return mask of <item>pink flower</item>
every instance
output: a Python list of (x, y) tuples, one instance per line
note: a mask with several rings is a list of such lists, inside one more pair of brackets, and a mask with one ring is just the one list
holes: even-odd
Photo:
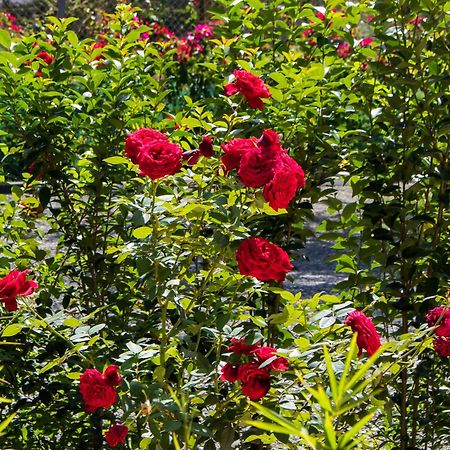
[(18, 308), (16, 300), (18, 296), (26, 296), (31, 295), (38, 286), (37, 282), (33, 280), (27, 280), (26, 277), (30, 270), (19, 271), (17, 270), (13, 270), (4, 277), (0, 279), (0, 302), (3, 302), (5, 307), (9, 311), (16, 311)]
[(375, 39), (372, 37), (367, 37), (363, 39), (362, 39), (359, 44), (360, 47), (368, 47), (373, 43)]
[(345, 58), (349, 56), (352, 50), (352, 49), (351, 45), (347, 42), (343, 42), (338, 45), (337, 53), (339, 57)]
[(353, 332), (357, 332), (357, 344), (359, 348), (358, 356), (361, 356), (363, 349), (365, 350), (370, 357), (376, 352), (381, 345), (380, 337), (372, 321), (363, 312), (356, 310), (349, 313), (344, 323), (349, 326), (350, 326)]
[[(261, 364), (275, 356), (277, 351), (276, 349), (272, 347), (265, 346), (256, 349), (251, 352), (257, 356), (259, 363)], [(265, 367), (273, 370), (280, 371), (289, 370), (288, 360), (283, 357), (276, 358)]]

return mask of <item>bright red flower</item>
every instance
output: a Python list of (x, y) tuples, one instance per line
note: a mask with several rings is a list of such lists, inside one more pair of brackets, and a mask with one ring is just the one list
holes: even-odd
[(54, 57), (47, 52), (45, 51), (41, 51), (35, 56), (45, 62), (48, 66), (49, 65), (54, 62)]
[(153, 129), (143, 128), (129, 135), (126, 140), (125, 149), (125, 153), (133, 162), (138, 164), (140, 170), (140, 174), (148, 176), (152, 179), (157, 179), (165, 176), (174, 174), (180, 170), (181, 166), (182, 149), (176, 144), (172, 143), (161, 133)]
[(276, 164), (275, 157), (276, 155), (271, 151), (260, 147), (256, 147), (242, 154), (242, 156), (238, 172), (240, 178), (243, 184), (247, 187), (257, 188), (262, 186), (269, 182), (273, 178), (275, 165)]
[(325, 15), (323, 13), (318, 11), (318, 13), (317, 11), (315, 15), (317, 16), (316, 17), (323, 21), (325, 20)]
[(450, 337), (446, 337), (440, 336), (433, 340), (433, 345), (436, 352), (439, 356), (444, 357), (450, 357)]
[(5, 308), (9, 311), (15, 311), (18, 309), (16, 297), (31, 295), (38, 286), (37, 282), (33, 280), (27, 280), (26, 276), (31, 271), (27, 270), (21, 271), (15, 269), (10, 272), (4, 277), (0, 279), (0, 302), (4, 303)]
[(256, 148), (256, 139), (248, 139), (236, 138), (221, 146), (224, 152), (224, 154), (221, 159), (226, 171), (229, 171), (239, 167), (243, 154)]
[(446, 310), (444, 306), (442, 306), (431, 309), (426, 316), (426, 320), (429, 327), (434, 327), (440, 318), (439, 323), (437, 327), (434, 331), (438, 336), (450, 336), (450, 308)]
[(110, 447), (115, 447), (120, 444), (124, 444), (128, 431), (128, 427), (124, 425), (120, 424), (113, 424), (110, 428), (105, 434), (105, 439), (107, 443)]
[(294, 268), (287, 253), (275, 244), (269, 242), (261, 237), (252, 237), (244, 240), (240, 245), (236, 253), (239, 270), (241, 274), (252, 276), (262, 281), (268, 281), (270, 280), (282, 282), (285, 278), (287, 273)]
[(246, 363), (238, 367), (238, 378), (241, 382), (241, 389), (244, 396), (249, 397), (253, 401), (257, 401), (266, 395), (270, 388), (270, 372), (265, 368), (260, 369), (258, 363)]
[(109, 366), (102, 375), (97, 369), (88, 369), (80, 376), (80, 392), (84, 400), (86, 412), (94, 412), (99, 408), (107, 408), (115, 403), (117, 399), (117, 394), (113, 386), (120, 384), (121, 380), (116, 366)]
[(256, 349), (260, 346), (259, 342), (249, 345), (245, 344), (245, 338), (232, 338), (231, 341), (232, 345), (231, 345), (226, 349), (236, 354), (240, 355), (245, 354), (250, 354)]
[(265, 108), (261, 98), (269, 98), (271, 95), (267, 87), (260, 78), (245, 70), (234, 70), (235, 81), (229, 84), (224, 87), (226, 96), (230, 96), (239, 92), (246, 97), (250, 107), (262, 110)]
[(165, 135), (158, 131), (150, 128), (141, 128), (127, 136), (125, 146), (125, 155), (130, 158), (133, 163), (138, 165), (140, 158), (140, 153), (147, 147), (157, 140), (160, 140), (164, 142), (168, 142), (168, 139)]
[(305, 187), (305, 177), (304, 172), (300, 165), (291, 157), (284, 153), (281, 153), (276, 157), (274, 169), (274, 176), (264, 187), (263, 194), (264, 198), (274, 210), (287, 208), (290, 202), (294, 197), (298, 189)]
[(201, 155), (200, 151), (198, 150), (191, 150), (189, 151), (183, 152), (182, 157), (183, 160), (186, 160), (188, 165), (193, 166), (197, 163)]
[(207, 157), (207, 158), (212, 157), (213, 153), (213, 149), (212, 140), (210, 136), (203, 136), (202, 141), (199, 145), (199, 150), (202, 156)]
[(363, 349), (365, 350), (370, 357), (376, 352), (381, 345), (380, 337), (372, 321), (362, 311), (354, 310), (348, 314), (344, 323), (349, 326), (350, 326), (353, 332), (357, 332), (357, 344), (359, 348), (358, 356), (361, 356)]
[[(251, 352), (256, 355), (260, 364), (261, 364), (275, 356), (277, 351), (275, 348), (271, 347), (264, 346), (256, 349)], [(289, 369), (288, 360), (283, 357), (277, 357), (271, 362), (266, 366), (266, 368), (278, 371), (283, 371)]]
[(221, 375), (218, 379), (225, 381), (234, 382), (237, 380), (238, 372), (238, 367), (232, 365), (228, 363), (227, 363), (222, 367), (221, 371)]

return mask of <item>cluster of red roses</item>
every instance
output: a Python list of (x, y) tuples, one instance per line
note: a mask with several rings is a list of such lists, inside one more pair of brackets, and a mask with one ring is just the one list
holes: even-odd
[[(117, 402), (117, 393), (115, 388), (121, 384), (122, 380), (116, 365), (109, 365), (102, 374), (96, 369), (88, 369), (81, 375), (80, 380), (79, 388), (85, 404), (85, 412), (94, 412), (99, 408), (108, 408)], [(113, 424), (105, 434), (105, 439), (110, 447), (115, 447), (121, 443), (124, 443), (129, 429), (124, 424)]]
[(38, 286), (37, 282), (33, 280), (27, 280), (27, 274), (31, 271), (27, 270), (21, 271), (15, 269), (10, 272), (4, 277), (0, 279), (0, 303), (3, 303), (5, 308), (9, 311), (15, 311), (18, 309), (17, 300), (17, 296), (26, 296), (31, 295)]
[[(50, 65), (54, 62), (55, 58), (45, 50), (42, 50), (36, 54), (35, 58), (39, 63), (39, 67), (35, 74), (36, 77), (42, 77), (43, 75), (41, 68), (46, 67)], [(33, 46), (35, 48), (39, 46), (39, 42), (35, 42)], [(31, 66), (31, 61), (27, 61), (24, 63), (28, 66)], [(51, 44), (51, 42), (47, 40), (47, 43)]]
[[(231, 338), (231, 345), (226, 349), (232, 352), (229, 362), (222, 366), (220, 380), (231, 382), (240, 381), (243, 395), (249, 398), (253, 401), (259, 400), (266, 395), (270, 388), (271, 378), (270, 371), (284, 371), (289, 369), (287, 358), (276, 356), (277, 351), (275, 348), (266, 346), (261, 347), (259, 342), (249, 345), (245, 344), (245, 339)], [(241, 359), (244, 354), (247, 362), (242, 363)]]
[(446, 308), (443, 306), (442, 306), (431, 309), (426, 316), (426, 320), (429, 327), (436, 327), (433, 332), (438, 336), (433, 339), (433, 345), (436, 353), (442, 357), (450, 357), (450, 308)]
[(14, 15), (7, 12), (4, 12), (0, 11), (0, 29), (5, 28), (17, 34), (21, 34), (24, 33), (24, 29), (19, 25), (17, 23), (17, 19)]

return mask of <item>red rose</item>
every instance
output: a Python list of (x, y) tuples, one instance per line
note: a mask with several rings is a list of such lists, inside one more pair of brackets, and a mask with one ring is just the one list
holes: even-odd
[(120, 444), (124, 444), (128, 431), (128, 427), (124, 425), (120, 424), (113, 424), (110, 428), (105, 434), (105, 439), (107, 443), (110, 447), (115, 447)]
[(270, 372), (265, 368), (259, 368), (259, 364), (255, 363), (248, 363), (241, 365), (238, 369), (238, 378), (241, 382), (241, 389), (244, 396), (249, 397), (253, 401), (258, 401), (266, 394), (270, 388)]
[[(115, 366), (109, 366), (102, 375), (97, 369), (88, 369), (80, 376), (80, 392), (85, 403), (85, 412), (95, 412), (97, 408), (107, 408), (115, 403), (117, 399), (117, 394), (112, 383), (120, 383), (120, 377)], [(110, 369), (110, 367), (114, 367), (116, 369)]]
[(29, 270), (20, 271), (18, 270), (13, 270), (4, 277), (0, 279), (0, 302), (3, 302), (5, 307), (9, 311), (16, 311), (18, 307), (16, 298), (19, 296), (26, 296), (32, 294), (38, 286), (37, 282), (33, 280), (27, 280), (26, 277), (29, 271)]
[(357, 344), (359, 348), (358, 356), (360, 357), (364, 348), (370, 357), (377, 351), (381, 344), (380, 341), (380, 337), (372, 321), (363, 312), (356, 310), (349, 313), (344, 323), (349, 326), (350, 326), (353, 332), (357, 332)]
[(180, 170), (181, 166), (182, 149), (176, 144), (172, 143), (161, 133), (155, 130), (143, 128), (133, 133), (127, 137), (125, 154), (140, 168), (140, 174), (148, 176), (152, 179), (157, 179), (165, 176), (174, 174)]
[(240, 178), (243, 184), (247, 187), (251, 187), (255, 188), (260, 187), (269, 182), (274, 177), (275, 158), (275, 154), (270, 150), (259, 147), (246, 152), (242, 156), (238, 172)]
[(131, 159), (134, 164), (139, 164), (139, 156), (143, 149), (150, 145), (153, 141), (160, 140), (168, 143), (168, 138), (163, 134), (156, 130), (148, 128), (143, 128), (138, 130), (127, 136), (125, 146), (125, 155)]
[(212, 157), (213, 153), (213, 149), (212, 140), (210, 136), (203, 136), (202, 141), (199, 145), (199, 150), (202, 156), (207, 157), (207, 158)]
[(268, 241), (261, 237), (253, 237), (245, 240), (241, 243), (236, 253), (239, 270), (241, 274), (252, 276), (262, 281), (272, 280), (281, 282), (285, 280), (286, 273), (293, 269), (293, 265), (290, 262), (288, 254), (278, 246)]
[(274, 171), (274, 177), (264, 187), (263, 194), (264, 198), (275, 211), (281, 208), (287, 208), (290, 202), (294, 197), (298, 189), (305, 187), (305, 179), (303, 170), (293, 158), (284, 153), (279, 153), (277, 156)]
[(262, 110), (265, 108), (261, 98), (269, 98), (271, 95), (267, 87), (260, 78), (245, 70), (234, 70), (235, 82), (228, 84), (224, 87), (226, 96), (231, 96), (238, 92), (245, 96), (248, 102), (250, 107)]
[(48, 66), (49, 65), (54, 62), (54, 57), (47, 52), (45, 51), (41, 51), (35, 56), (45, 62)]
[(256, 141), (253, 139), (248, 139), (236, 138), (221, 146), (224, 152), (224, 154), (221, 159), (226, 171), (229, 171), (239, 167), (243, 154), (247, 153), (247, 152), (256, 148)]
[(256, 349), (260, 346), (259, 342), (249, 345), (245, 344), (245, 338), (232, 338), (231, 341), (232, 345), (228, 347), (227, 346), (227, 350), (231, 351), (236, 354), (240, 355), (245, 354), (250, 354)]
[(366, 37), (361, 40), (359, 44), (360, 47), (368, 47), (373, 43), (375, 39), (372, 37)]
[(183, 152), (182, 157), (183, 160), (186, 160), (188, 165), (193, 166), (197, 163), (201, 155), (200, 151), (198, 150), (191, 150), (189, 151)]
[(225, 381), (234, 382), (237, 380), (238, 372), (238, 367), (232, 365), (228, 363), (222, 367), (221, 371), (221, 375), (218, 379)]
[(258, 140), (257, 145), (262, 148), (272, 151), (275, 154), (280, 153), (285, 151), (281, 146), (279, 139), (279, 135), (275, 131), (270, 129), (266, 129)]
[[(256, 355), (260, 364), (276, 356), (277, 349), (270, 347), (260, 347), (262, 348), (255, 349), (252, 353)], [(283, 357), (276, 358), (267, 365), (266, 368), (278, 371), (288, 370), (289, 368), (287, 359)]]
[(118, 386), (122, 383), (122, 379), (119, 373), (118, 367), (115, 365), (110, 365), (105, 369), (104, 374), (105, 380), (107, 384), (114, 387), (114, 386)]
[(439, 356), (444, 357), (450, 357), (450, 337), (446, 337), (440, 336), (433, 340), (433, 345), (436, 352)]
[(444, 306), (442, 306), (431, 309), (426, 316), (426, 320), (429, 327), (434, 327), (439, 319), (439, 323), (437, 327), (434, 331), (438, 336), (450, 336), (450, 309), (445, 310)]
[(338, 45), (337, 53), (339, 57), (345, 58), (351, 54), (352, 49), (351, 45), (347, 42), (343, 42)]

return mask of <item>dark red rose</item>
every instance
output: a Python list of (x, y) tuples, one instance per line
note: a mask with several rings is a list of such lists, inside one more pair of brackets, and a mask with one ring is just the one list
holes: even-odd
[(48, 66), (49, 65), (54, 62), (54, 57), (47, 52), (45, 51), (41, 51), (35, 56), (45, 62)]
[(379, 335), (372, 321), (362, 311), (354, 310), (348, 314), (344, 323), (349, 326), (350, 326), (353, 332), (357, 332), (357, 344), (359, 349), (358, 356), (361, 356), (363, 349), (365, 350), (370, 357), (377, 351), (381, 344)]
[(224, 154), (221, 159), (226, 171), (229, 171), (239, 167), (243, 154), (247, 153), (247, 152), (256, 148), (256, 141), (253, 139), (248, 139), (236, 138), (221, 146), (224, 152)]
[(305, 187), (305, 178), (303, 170), (293, 158), (284, 153), (277, 154), (274, 171), (274, 176), (264, 187), (263, 194), (264, 198), (275, 211), (281, 208), (287, 208), (290, 202), (294, 197), (298, 189)]
[(437, 327), (434, 331), (438, 336), (450, 336), (450, 308), (446, 310), (443, 305), (442, 306), (431, 309), (426, 316), (426, 320), (429, 327), (434, 327), (439, 319), (439, 323)]
[(279, 139), (279, 135), (275, 131), (270, 129), (266, 129), (258, 140), (257, 145), (262, 148), (269, 150), (275, 154), (277, 154), (285, 151), (281, 146)]
[(172, 143), (161, 133), (155, 130), (144, 128), (133, 133), (127, 137), (126, 144), (126, 154), (133, 162), (138, 164), (140, 170), (140, 174), (148, 176), (152, 179), (157, 179), (165, 176), (174, 174), (180, 170), (181, 166), (182, 149), (176, 144)]
[(4, 277), (0, 279), (0, 302), (4, 303), (5, 308), (9, 311), (15, 311), (18, 309), (16, 297), (31, 295), (38, 286), (37, 282), (33, 280), (27, 280), (26, 277), (29, 271), (29, 270), (20, 271), (18, 270), (13, 270)]
[(232, 345), (231, 345), (226, 349), (236, 354), (240, 355), (245, 354), (250, 354), (256, 349), (260, 346), (259, 342), (249, 345), (245, 344), (245, 338), (232, 338), (231, 341)]
[(203, 136), (202, 141), (199, 145), (199, 150), (202, 156), (207, 157), (207, 158), (212, 157), (213, 153), (213, 149), (212, 140), (210, 136)]
[(265, 108), (261, 98), (269, 98), (271, 95), (267, 87), (260, 78), (245, 70), (234, 70), (235, 82), (228, 84), (224, 87), (226, 96), (230, 96), (239, 92), (246, 97), (250, 107), (262, 110)]
[(198, 150), (192, 150), (184, 152), (183, 151), (182, 158), (183, 160), (187, 161), (187, 164), (191, 166), (194, 166), (198, 161), (201, 155), (200, 151)]
[(119, 373), (118, 367), (115, 365), (110, 365), (105, 369), (104, 374), (105, 380), (107, 384), (114, 387), (114, 386), (118, 386), (122, 383), (122, 379)]
[(105, 434), (105, 439), (107, 443), (110, 447), (115, 447), (120, 444), (124, 444), (128, 431), (128, 427), (124, 425), (120, 424), (113, 424), (110, 428)]
[[(265, 346), (255, 349), (252, 353), (256, 355), (260, 364), (261, 364), (275, 356), (277, 351), (274, 347), (267, 347)], [(264, 366), (268, 369), (279, 371), (289, 370), (289, 368), (287, 359), (283, 357), (277, 357), (266, 366)]]
[(237, 380), (238, 372), (238, 367), (227, 363), (222, 367), (221, 371), (221, 375), (218, 379), (225, 381), (234, 382)]
[(267, 281), (272, 280), (282, 282), (285, 278), (287, 273), (294, 268), (291, 264), (287, 253), (275, 244), (269, 242), (261, 237), (253, 237), (244, 240), (240, 245), (236, 253), (239, 270), (241, 274), (252, 276), (262, 281)]
[(246, 151), (242, 156), (238, 172), (240, 178), (243, 184), (247, 187), (257, 188), (262, 186), (269, 182), (274, 177), (274, 170), (276, 162), (275, 155), (271, 150), (259, 147)]
[[(115, 403), (117, 399), (117, 394), (114, 388), (110, 384), (111, 379), (108, 381), (105, 376), (95, 369), (88, 369), (80, 376), (80, 392), (83, 398), (85, 405), (85, 412), (94, 412), (99, 408), (107, 408)], [(108, 368), (104, 371), (112, 378), (112, 373), (108, 373)]]
[(375, 39), (372, 37), (366, 37), (361, 40), (359, 44), (360, 47), (368, 47), (373, 43)]
[(244, 396), (249, 397), (253, 401), (257, 401), (266, 395), (270, 388), (270, 372), (265, 368), (259, 368), (259, 364), (255, 363), (248, 363), (241, 365), (238, 369), (238, 378), (241, 382), (241, 389)]
[(142, 149), (148, 147), (152, 143), (157, 140), (168, 142), (168, 139), (165, 135), (158, 131), (150, 128), (143, 128), (134, 132), (127, 136), (125, 146), (125, 155), (131, 159), (134, 164), (139, 164), (139, 156), (142, 151)]
[(436, 352), (439, 356), (444, 357), (450, 357), (450, 337), (439, 336), (433, 340), (433, 345)]

